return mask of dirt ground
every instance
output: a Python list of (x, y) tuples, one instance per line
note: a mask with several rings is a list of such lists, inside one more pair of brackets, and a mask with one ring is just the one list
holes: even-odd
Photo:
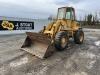
[(64, 51), (59, 51), (55, 52), (52, 56), (44, 60), (42, 60), (20, 49), (21, 45), (23, 44), (24, 40), (26, 37), (26, 35), (12, 35), (0, 36), (0, 75), (100, 75), (100, 30), (96, 30), (84, 29), (85, 35), (85, 39), (84, 43), (80, 45), (74, 44), (75, 43), (71, 40), (70, 39), (69, 48)]

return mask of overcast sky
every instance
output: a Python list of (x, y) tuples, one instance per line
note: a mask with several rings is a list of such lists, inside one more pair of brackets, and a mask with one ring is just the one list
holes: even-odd
[(100, 9), (100, 0), (0, 0), (0, 16), (5, 16), (14, 17), (29, 18), (46, 18), (51, 15), (52, 15), (56, 16), (57, 10), (57, 8), (67, 6), (73, 6), (76, 10), (76, 16), (83, 15), (89, 13), (94, 13), (95, 11), (99, 11)]

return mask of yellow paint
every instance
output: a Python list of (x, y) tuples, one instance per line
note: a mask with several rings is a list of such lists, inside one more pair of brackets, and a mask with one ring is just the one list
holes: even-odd
[[(76, 19), (72, 20), (72, 9), (74, 12), (74, 18), (75, 16), (75, 9), (73, 7), (61, 7), (65, 9), (64, 14), (65, 12), (64, 19), (57, 19), (56, 22), (50, 23), (45, 29), (44, 31), (43, 29), (43, 33), (46, 34), (52, 38), (57, 34), (55, 33), (58, 33), (60, 31), (64, 31), (68, 32), (68, 35), (72, 37), (73, 37), (74, 31), (76, 31), (80, 28), (79, 27), (76, 20), (74, 20)], [(70, 9), (70, 14), (71, 12), (70, 19), (66, 19), (66, 12), (68, 8)], [(58, 10), (60, 9), (62, 8), (58, 8)], [(57, 16), (58, 18), (58, 15)]]
[(14, 28), (14, 24), (7, 21), (3, 21), (1, 25), (2, 25), (3, 28), (7, 28), (9, 30), (13, 30)]
[(61, 43), (62, 47), (65, 47), (67, 42), (68, 41), (66, 36), (65, 36), (61, 39)]

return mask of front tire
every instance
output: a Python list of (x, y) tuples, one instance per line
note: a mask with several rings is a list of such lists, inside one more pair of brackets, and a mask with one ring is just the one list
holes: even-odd
[(75, 32), (74, 35), (74, 42), (77, 44), (82, 44), (84, 40), (84, 32), (81, 30), (79, 30)]
[(55, 46), (58, 50), (62, 51), (64, 50), (68, 47), (68, 43), (69, 39), (68, 35), (66, 31), (61, 31), (57, 33), (55, 37), (54, 44), (55, 42)]

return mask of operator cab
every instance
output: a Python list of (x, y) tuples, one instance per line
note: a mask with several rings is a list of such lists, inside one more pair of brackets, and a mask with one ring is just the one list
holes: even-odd
[(72, 7), (61, 7), (63, 8), (58, 8), (58, 12), (57, 19), (62, 19), (71, 20), (75, 20), (75, 9)]

